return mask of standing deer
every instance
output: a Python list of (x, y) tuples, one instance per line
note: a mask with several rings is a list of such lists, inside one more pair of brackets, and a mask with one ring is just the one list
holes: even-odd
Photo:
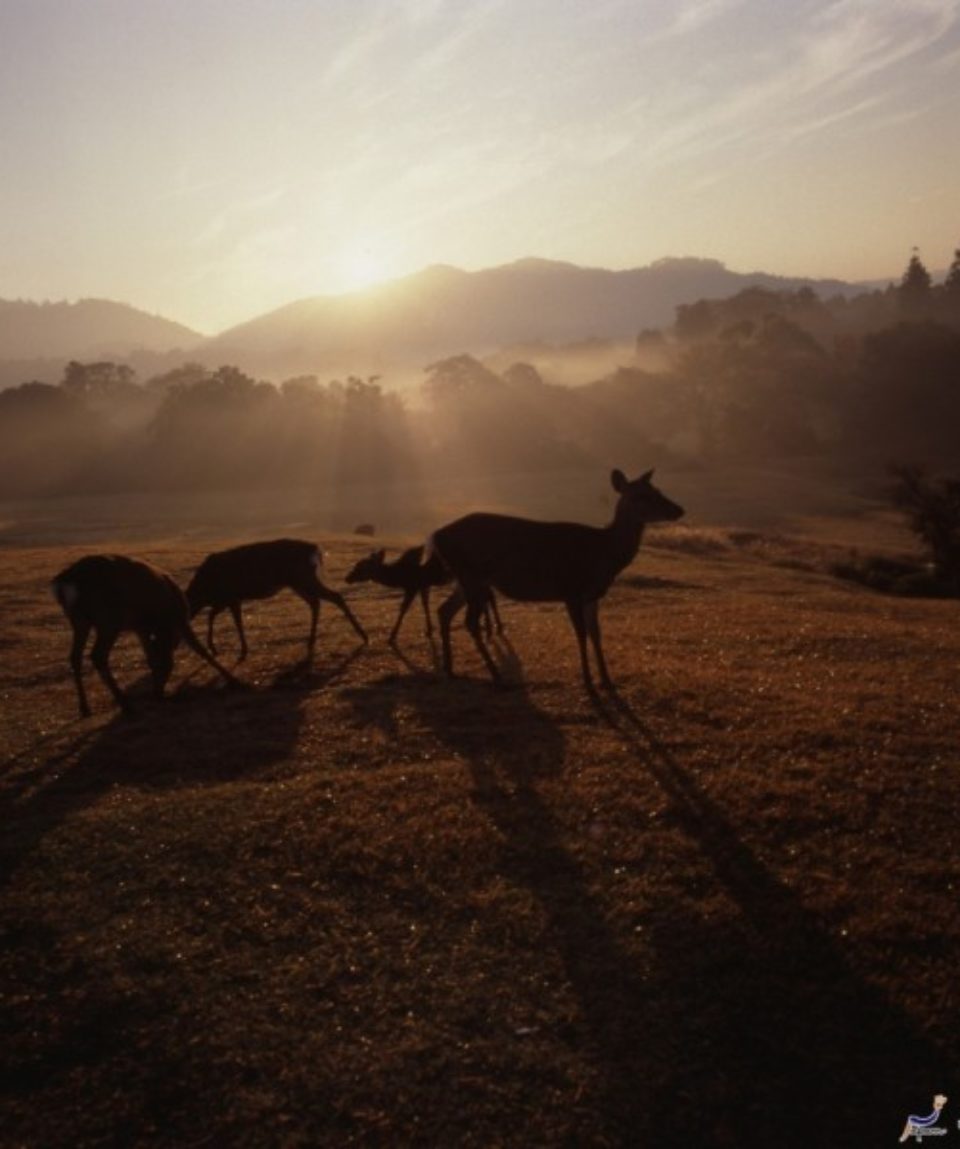
[(652, 485), (652, 470), (631, 482), (620, 470), (613, 470), (610, 482), (619, 496), (612, 523), (602, 528), (574, 523), (537, 521), (491, 513), (472, 513), (435, 531), (428, 545), (429, 555), (437, 555), (459, 585), (438, 611), (443, 644), (444, 665), (448, 675), (453, 674), (450, 632), (453, 617), (466, 605), (466, 625), (494, 681), (502, 678), (480, 634), (479, 617), (490, 587), (516, 600), (532, 602), (564, 602), (577, 637), (583, 678), (588, 690), (593, 688), (587, 650), (587, 636), (592, 643), (602, 685), (612, 686), (602, 649), (597, 606), (618, 574), (633, 560), (639, 548), (646, 523), (678, 520), (685, 512)]
[(203, 608), (209, 608), (207, 643), (214, 653), (213, 628), (215, 619), (222, 610), (230, 609), (241, 644), (240, 662), (246, 658), (248, 651), (243, 625), (241, 608), (244, 601), (270, 598), (284, 589), (290, 589), (307, 603), (311, 612), (311, 626), (308, 641), (308, 659), (313, 659), (321, 599), (334, 603), (347, 618), (364, 643), (368, 641), (366, 633), (340, 594), (324, 585), (319, 576), (323, 563), (319, 547), (309, 542), (289, 538), (239, 546), (209, 555), (193, 575), (186, 592), (191, 619)]
[(212, 666), (233, 686), (239, 682), (206, 651), (190, 628), (186, 597), (169, 574), (148, 563), (119, 555), (88, 555), (63, 570), (52, 582), (51, 589), (72, 627), (73, 635), (70, 662), (76, 687), (81, 717), (88, 717), (91, 713), (82, 679), (83, 654), (91, 629), (96, 633), (90, 659), (119, 707), (128, 714), (132, 708), (109, 668), (109, 655), (121, 632), (132, 631), (137, 635), (152, 675), (155, 695), (162, 696), (173, 667), (173, 653), (180, 639)]
[[(429, 609), (430, 588), (451, 583), (452, 576), (436, 555), (424, 562), (424, 549), (422, 545), (404, 551), (394, 562), (385, 562), (385, 550), (381, 549), (356, 563), (344, 580), (349, 584), (368, 581), (390, 588), (403, 590), (404, 594), (398, 615), (388, 641), (394, 647), (403, 620), (415, 597), (419, 595), (424, 611), (427, 635), (432, 635), (433, 631)], [(503, 630), (494, 595), (490, 592), (483, 614), (487, 636), (491, 634), (490, 610), (494, 614), (498, 634)]]

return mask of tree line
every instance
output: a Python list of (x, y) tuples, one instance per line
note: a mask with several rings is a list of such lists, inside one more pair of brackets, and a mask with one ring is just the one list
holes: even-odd
[(725, 300), (705, 300), (679, 307), (671, 329), (641, 333), (633, 362), (575, 388), (553, 382), (532, 363), (517, 363), (499, 372), (466, 353), (428, 365), (420, 388), (402, 395), (385, 388), (377, 377), (323, 381), (302, 375), (276, 384), (250, 377), (235, 366), (185, 365), (140, 382), (130, 366), (111, 362), (69, 363), (59, 384), (29, 382), (0, 392), (0, 496), (119, 491), (192, 491), (384, 482), (425, 474), (490, 474), (593, 466), (634, 459), (685, 464), (806, 458), (826, 464), (904, 460), (954, 462), (960, 415), (960, 250), (944, 282), (935, 286), (915, 252), (899, 284), (850, 299), (821, 300), (810, 290), (780, 292), (751, 288)]

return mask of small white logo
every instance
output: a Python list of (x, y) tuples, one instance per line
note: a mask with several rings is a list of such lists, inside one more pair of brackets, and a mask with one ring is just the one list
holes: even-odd
[(919, 1143), (924, 1137), (935, 1136), (943, 1136), (946, 1132), (946, 1127), (938, 1125), (940, 1114), (948, 1099), (944, 1094), (937, 1094), (933, 1100), (933, 1111), (927, 1116), (909, 1115), (899, 1142), (905, 1142), (912, 1135)]

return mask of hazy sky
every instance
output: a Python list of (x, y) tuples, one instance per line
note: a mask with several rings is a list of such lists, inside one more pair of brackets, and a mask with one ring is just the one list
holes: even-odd
[(915, 244), (930, 269), (949, 265), (960, 231), (960, 0), (0, 0), (0, 298), (50, 299), (92, 296), (122, 300), (211, 332), (306, 295), (347, 290), (375, 277), (405, 274), (437, 261), (474, 269), (533, 255), (597, 266), (632, 267), (677, 254), (718, 258), (735, 269), (849, 278), (899, 277)]

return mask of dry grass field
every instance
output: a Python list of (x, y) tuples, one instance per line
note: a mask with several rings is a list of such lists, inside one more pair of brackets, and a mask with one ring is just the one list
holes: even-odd
[[(385, 644), (398, 599), (380, 588), (350, 587), (348, 597), (372, 638), (363, 648), (339, 612), (324, 607), (316, 665), (302, 666), (308, 611), (290, 594), (248, 608), (247, 691), (225, 691), (193, 653), (180, 649), (168, 699), (151, 699), (138, 646), (123, 639), (113, 665), (139, 705), (135, 718), (120, 717), (90, 670), (91, 719), (79, 720), (66, 658), (70, 634), (46, 584), (85, 545), (0, 549), (0, 933), (2, 1009), (0, 1144), (45, 1149), (92, 1146), (863, 1146), (895, 1143), (908, 1112), (927, 1113), (934, 1092), (955, 1093), (960, 1065), (957, 987), (960, 791), (958, 602), (887, 599), (824, 574), (825, 549), (756, 534), (676, 529), (652, 534), (600, 612), (617, 694), (587, 695), (563, 608), (504, 605), (507, 634), (497, 650), (515, 686), (493, 689), (465, 634), (455, 636), (460, 680), (441, 680), (417, 605), (406, 619), (400, 656)], [(185, 579), (210, 546), (184, 536), (165, 541), (97, 543), (153, 560)], [(333, 586), (368, 547), (343, 535), (323, 540)], [(236, 648), (228, 615), (217, 630), (227, 662)]]

